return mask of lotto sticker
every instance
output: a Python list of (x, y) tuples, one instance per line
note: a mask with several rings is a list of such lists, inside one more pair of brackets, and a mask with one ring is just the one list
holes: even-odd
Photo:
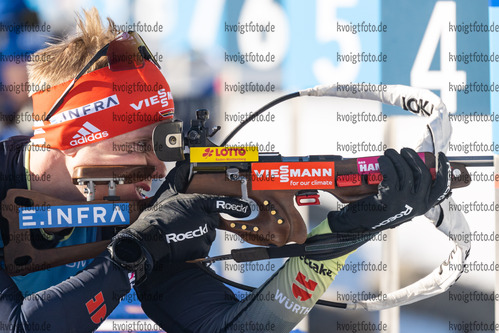
[(225, 162), (257, 162), (259, 157), (258, 156), (258, 147), (191, 147), (190, 150), (190, 161), (193, 163)]
[(334, 162), (279, 162), (275, 163), (252, 163), (252, 190), (284, 190), (307, 189), (335, 189), (334, 174), (335, 176)]

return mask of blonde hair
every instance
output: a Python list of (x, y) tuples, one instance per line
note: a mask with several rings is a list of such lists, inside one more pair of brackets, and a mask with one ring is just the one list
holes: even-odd
[[(77, 14), (77, 30), (76, 34), (54, 44), (50, 43), (48, 47), (40, 50), (34, 54), (39, 56), (34, 58), (42, 59), (50, 59), (47, 61), (31, 61), (27, 64), (28, 74), (28, 79), (31, 86), (42, 85), (54, 86), (74, 78), (95, 54), (101, 48), (115, 38), (116, 34), (115, 25), (114, 21), (107, 17), (109, 25), (106, 29), (102, 24), (100, 16), (95, 7), (87, 11), (83, 9), (84, 20), (81, 15)], [(90, 67), (87, 73), (107, 66), (107, 58), (103, 57)], [(31, 94), (37, 92), (32, 90)]]

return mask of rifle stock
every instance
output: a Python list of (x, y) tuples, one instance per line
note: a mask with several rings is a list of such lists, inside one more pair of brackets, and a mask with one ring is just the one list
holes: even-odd
[[(252, 163), (193, 163), (193, 173), (187, 189), (187, 193), (223, 195), (252, 199), (257, 208), (254, 216), (247, 220), (235, 220), (222, 215), (220, 228), (237, 234), (249, 243), (257, 245), (272, 245), (281, 246), (290, 242), (302, 243), (306, 240), (307, 231), (303, 218), (295, 207), (294, 201), (303, 204), (319, 204), (318, 197), (313, 187), (306, 190), (262, 190), (254, 189), (255, 176), (252, 172)], [(147, 205), (148, 200), (127, 202), (101, 200), (72, 202), (59, 199), (34, 191), (19, 189), (11, 189), (2, 203), (2, 214), (9, 222), (9, 240), (4, 247), (4, 257), (6, 270), (11, 276), (24, 274), (74, 262), (93, 258), (105, 250), (109, 240), (70, 246), (45, 249), (37, 248), (31, 241), (31, 229), (20, 229), (19, 207), (42, 207), (48, 204), (55, 206), (115, 204), (129, 203), (130, 222), (135, 221)], [(344, 159), (340, 156), (313, 156), (292, 158), (305, 165), (306, 159), (334, 162), (334, 187), (320, 189), (333, 195), (345, 203), (354, 201), (376, 193), (380, 179), (378, 173), (358, 175), (358, 159)], [(121, 183), (129, 183), (139, 180), (153, 172), (151, 169), (137, 169), (137, 166), (98, 167), (78, 168), (73, 178), (88, 180), (99, 175), (98, 180), (113, 178), (118, 174)], [(453, 176), (451, 187), (456, 188), (467, 186), (471, 181), (464, 163), (451, 163), (453, 171), (458, 177)], [(272, 163), (289, 159), (275, 154), (270, 158), (263, 153), (259, 162)], [(425, 163), (430, 169), (434, 168), (434, 155), (425, 152)], [(228, 169), (237, 169), (239, 178), (233, 179), (228, 177)], [(50, 232), (59, 232), (62, 228), (50, 228)], [(247, 185), (242, 187), (241, 179), (247, 179)], [(141, 177), (136, 177), (138, 170)]]
[[(257, 245), (267, 245), (271, 244), (281, 246), (289, 242), (303, 243), (307, 235), (307, 230), (302, 217), (298, 211), (294, 206), (293, 199), (295, 196), (295, 191), (290, 190), (272, 191), (253, 191), (248, 188), (248, 194), (249, 198), (253, 199), (259, 209), (259, 213), (257, 217), (249, 221), (232, 221), (221, 217), (221, 223), (218, 228), (236, 233), (249, 243)], [(194, 175), (187, 189), (187, 193), (194, 193), (220, 195), (240, 197), (242, 196), (240, 183), (231, 181), (226, 178), (225, 173), (199, 173)], [(249, 177), (249, 174), (243, 172), (242, 176)]]
[[(26, 274), (37, 271), (75, 262), (94, 258), (105, 250), (111, 239), (75, 245), (50, 248), (39, 248), (33, 241), (32, 229), (21, 229), (20, 208), (27, 208), (46, 211), (52, 207), (77, 206), (87, 207), (91, 205), (98, 206), (104, 204), (127, 205), (130, 221), (135, 221), (151, 200), (131, 201), (116, 201), (114, 196), (110, 196), (108, 200), (80, 201), (68, 201), (46, 195), (37, 191), (22, 189), (9, 189), (5, 198), (2, 202), (2, 216), (6, 218), (8, 222), (9, 236), (4, 245), (3, 253), (5, 268), (9, 275), (13, 276)], [(74, 184), (78, 184), (82, 181), (86, 183), (91, 182), (104, 185), (112, 179), (113, 184), (128, 184), (144, 180), (151, 176), (155, 168), (150, 166), (140, 165), (109, 166), (87, 166), (75, 168), (73, 177)], [(52, 234), (71, 229), (67, 227), (50, 227), (45, 219), (45, 233)], [(119, 228), (115, 226), (103, 227), (104, 228), (116, 228), (115, 233)], [(57, 225), (54, 220), (53, 225)], [(32, 221), (38, 223), (41, 221)]]
[[(334, 185), (329, 188), (315, 188), (311, 187), (306, 190), (255, 190), (253, 185), (257, 180), (251, 169), (251, 163), (242, 163), (238, 166), (239, 176), (247, 181), (247, 195), (258, 207), (259, 213), (255, 218), (240, 220), (221, 218), (220, 229), (238, 234), (241, 238), (249, 243), (257, 245), (274, 245), (281, 246), (291, 242), (302, 243), (306, 240), (307, 230), (302, 217), (296, 208), (294, 202), (301, 205), (319, 204), (317, 189), (334, 195), (341, 203), (349, 203), (377, 193), (379, 182), (383, 179), (378, 171), (362, 175), (358, 173), (358, 158), (342, 159), (338, 156), (297, 157), (297, 161), (306, 159), (313, 160), (334, 161)], [(227, 171), (234, 164), (218, 163), (198, 164), (194, 166), (194, 173), (187, 189), (187, 193), (193, 193), (245, 197), (244, 190), (239, 181), (231, 180), (227, 175)], [(451, 181), (451, 188), (459, 188), (469, 185), (470, 178), (464, 163), (450, 163), (453, 174)], [(424, 153), (424, 161), (434, 177), (435, 171), (435, 156), (430, 153)], [(274, 156), (269, 163), (275, 163), (276, 159)], [(259, 160), (265, 160), (265, 156), (261, 156)], [(280, 161), (287, 159), (279, 156)], [(274, 181), (279, 182), (278, 175)], [(307, 161), (299, 162), (306, 165)]]

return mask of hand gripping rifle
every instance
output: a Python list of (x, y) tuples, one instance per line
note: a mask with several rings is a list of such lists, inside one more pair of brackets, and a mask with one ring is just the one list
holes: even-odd
[[(218, 146), (208, 139), (216, 133), (205, 126), (210, 114), (207, 110), (198, 110), (189, 130), (185, 135), (180, 121), (158, 125), (153, 133), (154, 148), (159, 159), (166, 161), (176, 161), (185, 159), (184, 151), (190, 152), (190, 172), (187, 192), (235, 196), (249, 202), (252, 208), (251, 216), (242, 220), (236, 220), (229, 216), (222, 216), (220, 228), (237, 234), (249, 243), (264, 247), (235, 250), (229, 255), (205, 259), (204, 264), (218, 260), (233, 259), (239, 262), (300, 255), (330, 251), (338, 246), (332, 241), (313, 245), (305, 243), (307, 231), (304, 221), (294, 206), (294, 200), (299, 205), (315, 205), (320, 203), (318, 190), (329, 192), (342, 202), (347, 203), (377, 193), (377, 186), (382, 179), (378, 169), (376, 157), (345, 159), (337, 155), (285, 157), (277, 153), (258, 153), (255, 147), (224, 147), (237, 132), (254, 118), (271, 107), (288, 99), (305, 95), (349, 97), (373, 99), (393, 105), (411, 105), (411, 100), (419, 98), (427, 92), (407, 87), (394, 86), (399, 96), (392, 101), (386, 94), (371, 94), (353, 96), (339, 93), (337, 86), (313, 88), (281, 97), (264, 106), (241, 124)], [(114, 194), (115, 184), (137, 182), (151, 174), (153, 170), (146, 170), (140, 166), (77, 167), (73, 176), (74, 183), (87, 186), (87, 202), (66, 202), (25, 190), (10, 190), (2, 206), (15, 208), (2, 213), (9, 221), (10, 242), (6, 244), (4, 250), (6, 269), (13, 276), (94, 257), (105, 249), (109, 241), (47, 249), (41, 249), (32, 242), (33, 229), (23, 229), (27, 223), (31, 223), (31, 228), (47, 227), (49, 214), (45, 214), (47, 220), (37, 220), (26, 212), (36, 211), (36, 207), (50, 204), (55, 207), (66, 207), (66, 213), (57, 216), (61, 221), (70, 207), (82, 210), (91, 207), (95, 214), (96, 207), (103, 221), (112, 227), (111, 236), (119, 225), (113, 225), (112, 216), (125, 216), (123, 224), (132, 223), (148, 202), (121, 202)], [(488, 162), (460, 160), (452, 163), (452, 188), (467, 186), (470, 182), (470, 177), (466, 169), (466, 165), (486, 165)], [(421, 116), (431, 116), (429, 128), (434, 139), (450, 136), (450, 131), (437, 131), (431, 128), (431, 123), (440, 124), (446, 119), (436, 111), (441, 109), (438, 99), (435, 103), (433, 95), (425, 98), (435, 110), (433, 114), (420, 112)], [(108, 183), (109, 195), (105, 201), (93, 201), (93, 185)], [(432, 152), (419, 153), (432, 173), (435, 169), (435, 159)], [(106, 204), (113, 204), (106, 215), (102, 207)], [(365, 242), (369, 240), (356, 238), (356, 242)], [(339, 307), (353, 308), (347, 303)], [(52, 231), (56, 235), (60, 228)]]

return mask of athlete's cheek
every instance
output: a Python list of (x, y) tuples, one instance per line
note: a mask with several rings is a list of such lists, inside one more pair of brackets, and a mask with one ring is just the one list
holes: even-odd
[(166, 166), (164, 162), (159, 160), (154, 153), (149, 153), (146, 158), (147, 162), (147, 165), (150, 165), (155, 167), (155, 171), (152, 176), (153, 179), (160, 179), (166, 177), (167, 173), (166, 170), (167, 172)]

